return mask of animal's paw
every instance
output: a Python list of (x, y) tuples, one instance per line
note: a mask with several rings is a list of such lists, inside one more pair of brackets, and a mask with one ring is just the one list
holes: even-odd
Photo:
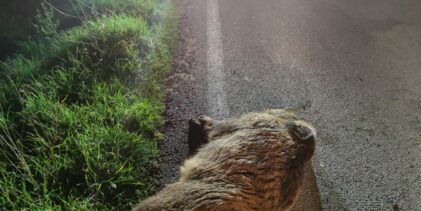
[(214, 123), (213, 119), (207, 116), (199, 116), (201, 117), (189, 119), (188, 125), (189, 123), (188, 139), (189, 151), (189, 155), (191, 155), (195, 153), (202, 145), (207, 143), (208, 141), (208, 132), (212, 127)]

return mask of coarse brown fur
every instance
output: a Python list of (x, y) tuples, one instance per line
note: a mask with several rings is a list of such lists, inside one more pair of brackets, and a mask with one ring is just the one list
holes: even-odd
[[(161, 192), (141, 202), (134, 210), (150, 211), (167, 210), (235, 210), (241, 211), (250, 210), (288, 210), (293, 206), (303, 180), (303, 173), (304, 163), (310, 160), (315, 150), (315, 132), (313, 127), (304, 121), (297, 120), (292, 112), (280, 109), (275, 109), (257, 113), (250, 113), (223, 121), (216, 121), (204, 116), (190, 122), (201, 126), (203, 131), (195, 134), (205, 134), (203, 138), (197, 136), (198, 142), (208, 142), (197, 150), (197, 154), (188, 159), (181, 168), (181, 177), (178, 181), (165, 187)], [(191, 153), (197, 149), (190, 149)]]

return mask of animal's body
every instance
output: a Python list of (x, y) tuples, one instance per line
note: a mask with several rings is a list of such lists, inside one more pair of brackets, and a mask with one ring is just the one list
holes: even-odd
[[(206, 141), (207, 143), (198, 149), (196, 154), (188, 159), (181, 168), (181, 177), (178, 181), (165, 187), (161, 192), (141, 202), (134, 210), (148, 210), (152, 211), (161, 210), (233, 210), (243, 211), (248, 210), (289, 210), (293, 205), (303, 181), (304, 163), (310, 160), (315, 150), (315, 129), (307, 123), (296, 119), (294, 114), (286, 110), (276, 109), (258, 113), (250, 113), (223, 121), (215, 121), (208, 117), (201, 117), (190, 122), (205, 131), (195, 134), (204, 134), (205, 137), (196, 137), (198, 142)], [(190, 149), (191, 153), (197, 150)]]

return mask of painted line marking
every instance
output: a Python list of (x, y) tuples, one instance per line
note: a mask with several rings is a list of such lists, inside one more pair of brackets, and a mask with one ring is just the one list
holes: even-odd
[(220, 19), (219, 15), (218, 0), (207, 0), (207, 44), (208, 48), (207, 53), (208, 86), (207, 100), (208, 102), (208, 111), (210, 115), (218, 119), (222, 119), (228, 117), (229, 113), (228, 107), (226, 103), (225, 90), (225, 75), (223, 61), (223, 50)]

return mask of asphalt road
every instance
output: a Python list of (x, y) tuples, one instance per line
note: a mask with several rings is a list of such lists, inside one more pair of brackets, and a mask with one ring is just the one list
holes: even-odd
[(178, 166), (186, 155), (185, 135), (188, 118), (201, 114), (223, 117), (245, 112), (270, 108), (295, 107), (301, 116), (314, 124), (318, 130), (319, 138), (316, 154), (309, 172), (297, 210), (318, 210), (320, 205), (326, 210), (390, 210), (398, 208), (402, 210), (421, 210), (421, 1), (412, 0), (206, 0), (185, 0), (180, 2), (181, 18), (179, 54), (169, 84), (168, 107), (167, 114), (170, 120), (166, 128), (166, 141), (163, 145), (160, 184), (175, 181), (178, 175)]

